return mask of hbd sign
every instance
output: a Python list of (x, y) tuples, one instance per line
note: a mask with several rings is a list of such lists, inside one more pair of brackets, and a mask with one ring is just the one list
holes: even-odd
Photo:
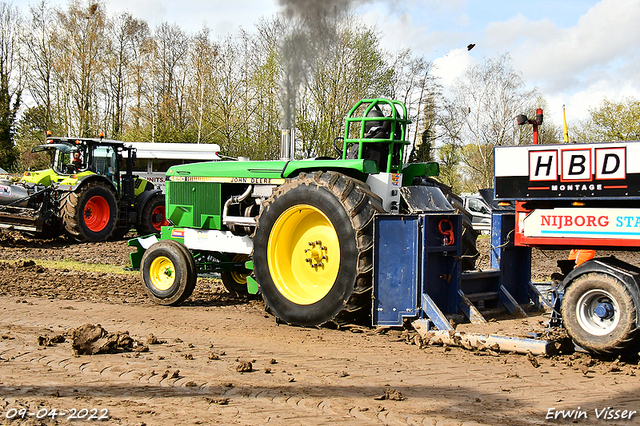
[(617, 143), (548, 145), (505, 147), (495, 147), (495, 195), (497, 199), (513, 199), (517, 200), (538, 199), (568, 199), (606, 197), (640, 197), (640, 162), (627, 161), (627, 159), (640, 158), (640, 142), (621, 142)]
[(533, 182), (542, 181), (589, 182), (593, 180), (612, 179), (626, 179), (626, 147), (615, 148), (573, 149), (558, 149), (529, 152), (529, 180)]

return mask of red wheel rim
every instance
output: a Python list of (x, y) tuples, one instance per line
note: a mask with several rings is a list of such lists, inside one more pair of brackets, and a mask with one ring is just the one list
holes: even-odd
[(162, 226), (169, 224), (166, 220), (166, 213), (165, 206), (158, 206), (152, 211), (151, 216), (151, 224), (156, 230), (160, 231)]
[(110, 208), (106, 199), (101, 196), (95, 196), (90, 198), (85, 205), (83, 214), (85, 226), (92, 232), (101, 232), (107, 225), (110, 218)]

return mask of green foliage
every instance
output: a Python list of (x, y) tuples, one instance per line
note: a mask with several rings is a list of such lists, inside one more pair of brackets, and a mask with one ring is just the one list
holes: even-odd
[(57, 126), (48, 123), (47, 112), (45, 106), (36, 106), (27, 109), (22, 115), (17, 125), (17, 129), (15, 138), (16, 148), (19, 152), (20, 158), (16, 168), (21, 171), (28, 170), (41, 170), (49, 167), (52, 159), (45, 153), (32, 153), (31, 151), (34, 146), (44, 143), (47, 130), (51, 130), (53, 134), (57, 134), (62, 130)]
[(426, 129), (422, 134), (421, 141), (417, 148), (413, 149), (409, 157), (409, 163), (422, 162), (433, 162), (433, 145), (435, 138), (433, 134), (431, 129)]
[(640, 100), (633, 98), (625, 98), (619, 102), (611, 101), (605, 98), (598, 108), (589, 109), (589, 118), (580, 127), (576, 132), (576, 136), (573, 139), (581, 141), (606, 141), (629, 140), (640, 140)]
[(392, 71), (384, 60), (384, 52), (380, 49), (377, 35), (371, 30), (355, 22), (346, 22), (336, 28), (337, 44), (324, 47), (328, 50), (321, 55), (322, 59), (313, 63), (306, 83), (302, 88), (296, 123), (298, 130), (297, 138), (302, 144), (301, 157), (322, 156), (337, 156), (334, 146), (334, 139), (342, 134), (344, 118), (348, 112), (360, 99), (375, 97), (390, 90), (385, 85), (388, 81), (385, 77)]
[(14, 139), (15, 125), (17, 112), (20, 106), (21, 96), (20, 90), (13, 99), (9, 92), (8, 83), (8, 78), (5, 73), (0, 76), (0, 166), (8, 171), (15, 171), (18, 164), (19, 153), (14, 144)]
[(443, 144), (438, 150), (438, 160), (440, 164), (440, 169), (439, 180), (451, 187), (454, 193), (460, 193), (462, 186), (461, 177), (459, 173), (460, 152), (460, 148), (454, 144)]

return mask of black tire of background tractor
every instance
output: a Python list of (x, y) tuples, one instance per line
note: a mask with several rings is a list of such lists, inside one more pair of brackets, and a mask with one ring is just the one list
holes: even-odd
[(59, 237), (64, 231), (58, 227), (49, 227), (44, 229), (40, 232), (33, 232), (25, 231), (24, 234), (32, 238), (37, 239), (53, 239)]
[[(638, 340), (640, 331), (637, 327), (636, 308), (633, 297), (624, 283), (612, 276), (593, 272), (578, 277), (568, 286), (562, 299), (561, 310), (563, 323), (569, 334), (579, 346), (590, 351), (601, 354), (612, 354), (622, 352), (634, 345)], [(610, 300), (617, 304), (615, 315), (619, 316), (618, 324), (607, 328), (605, 323), (602, 331), (593, 332), (597, 329), (599, 319), (593, 312), (589, 313), (594, 305), (605, 300)], [(589, 330), (591, 320), (596, 323), (596, 327)]]
[[(163, 240), (154, 244), (146, 250), (141, 260), (140, 270), (146, 294), (156, 303), (162, 305), (177, 306), (184, 302), (194, 291), (197, 280), (197, 272), (194, 259), (189, 250), (182, 244), (172, 240)], [(157, 287), (154, 283), (153, 272), (154, 274), (154, 262), (158, 261), (162, 258), (167, 258), (171, 263), (175, 277), (172, 284), (167, 289), (163, 290)]]
[[(268, 311), (284, 322), (303, 326), (338, 325), (357, 322), (370, 323), (372, 284), (373, 220), (375, 213), (384, 211), (377, 197), (372, 196), (368, 185), (339, 173), (318, 171), (312, 175), (302, 174), (279, 187), (267, 201), (258, 217), (252, 256), (255, 276)], [(267, 252), (272, 230), (278, 219), (295, 206), (310, 206), (324, 213), (334, 231), (340, 251), (339, 264), (336, 276), (326, 295), (315, 302), (304, 304), (295, 303), (279, 291), (270, 270)]]
[[(91, 182), (78, 191), (69, 194), (64, 199), (62, 206), (63, 221), (66, 232), (73, 238), (81, 242), (92, 242), (105, 241), (109, 239), (114, 231), (118, 215), (118, 208), (115, 194), (112, 189), (99, 182)], [(102, 198), (108, 206), (109, 210), (109, 216), (107, 224), (99, 230), (92, 231), (87, 225), (85, 215), (85, 208), (88, 202), (95, 197)]]
[[(226, 290), (232, 295), (236, 297), (247, 297), (249, 294), (247, 285), (246, 276), (250, 276), (251, 271), (237, 271), (221, 272), (221, 279)], [(246, 255), (238, 254), (233, 257), (233, 262), (248, 261), (250, 258)]]
[(160, 207), (164, 208), (165, 204), (165, 197), (161, 194), (156, 194), (147, 201), (142, 210), (136, 228), (139, 234), (142, 236), (161, 232), (154, 227), (154, 223), (153, 212)]
[(455, 212), (461, 214), (462, 218), (462, 259), (461, 263), (462, 271), (474, 270), (476, 261), (479, 255), (477, 248), (477, 239), (480, 233), (472, 228), (472, 216), (464, 207), (464, 203), (462, 199), (452, 191), (452, 188), (432, 178), (417, 178), (417, 181), (413, 183), (417, 185), (435, 186), (439, 188), (453, 207)]
[(122, 227), (124, 228), (116, 228), (112, 234), (110, 240), (117, 241), (119, 241), (123, 239), (125, 235), (130, 231), (128, 230), (130, 229)]

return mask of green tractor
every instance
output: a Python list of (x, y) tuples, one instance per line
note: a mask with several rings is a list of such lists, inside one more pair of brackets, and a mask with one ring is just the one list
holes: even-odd
[(33, 148), (32, 152), (50, 152), (52, 160), (52, 167), (43, 171), (26, 172), (20, 181), (14, 183), (0, 179), (0, 228), (14, 229), (38, 237), (53, 237), (65, 233), (79, 242), (93, 242), (122, 237), (134, 226), (143, 235), (158, 232), (165, 221), (164, 194), (151, 183), (132, 174), (136, 151), (122, 142), (96, 138), (60, 138), (48, 137), (46, 143)]
[[(303, 160), (257, 161), (226, 161), (175, 166), (168, 169), (166, 187), (166, 214), (170, 225), (162, 227), (160, 238), (138, 238), (129, 242), (139, 250), (131, 255), (132, 266), (139, 267), (146, 292), (157, 304), (178, 305), (191, 295), (199, 273), (219, 272), (226, 289), (235, 294), (261, 293), (268, 310), (283, 322), (307, 326), (360, 322), (371, 316), (372, 285), (373, 219), (376, 214), (400, 214), (406, 212), (451, 211), (462, 208), (462, 201), (447, 188), (431, 178), (440, 172), (437, 163), (403, 164), (408, 123), (406, 107), (400, 102), (384, 99), (367, 99), (357, 103), (348, 114), (341, 146), (339, 159), (317, 158)], [(463, 268), (472, 269), (474, 265), (476, 234), (467, 215), (463, 235)]]

